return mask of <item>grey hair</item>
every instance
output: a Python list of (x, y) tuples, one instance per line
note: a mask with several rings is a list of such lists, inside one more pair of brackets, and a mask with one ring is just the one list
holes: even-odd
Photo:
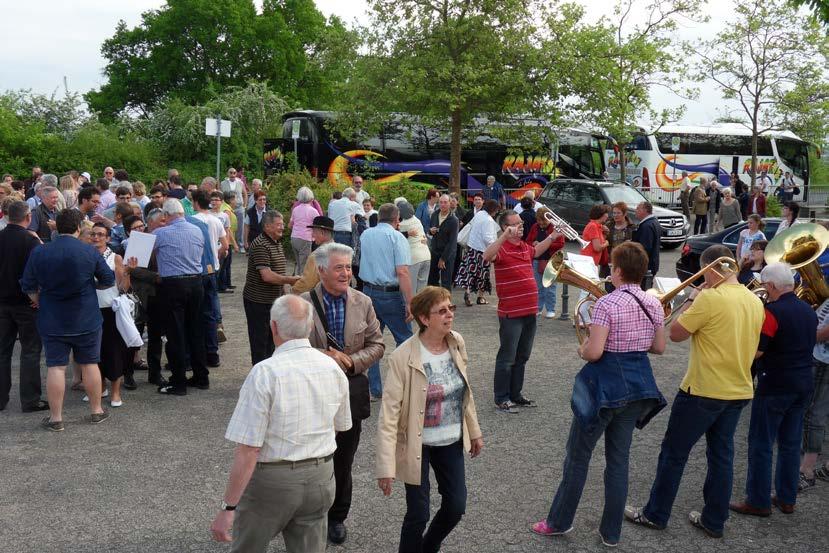
[(162, 210), (164, 214), (169, 215), (175, 216), (180, 215), (184, 215), (185, 211), (181, 203), (178, 199), (174, 198), (169, 198), (164, 202)]
[(53, 174), (46, 174), (41, 176), (41, 181), (44, 186), (52, 187), (56, 188), (58, 184), (58, 178)]
[(146, 221), (148, 224), (152, 222), (161, 217), (164, 213), (162, 209), (154, 208), (149, 211), (146, 217)]
[(275, 210), (266, 210), (262, 215), (261, 224), (263, 227), (272, 223), (278, 219), (283, 219), (283, 215), (279, 212)]
[(252, 185), (257, 184), (261, 186), (262, 184), (262, 183), (261, 179), (256, 178), (251, 181), (251, 183)]
[(517, 215), (515, 211), (511, 209), (506, 209), (508, 210), (503, 211), (498, 221), (500, 226), (501, 230), (505, 229), (507, 225), (506, 221), (509, 216)]
[(353, 249), (346, 245), (333, 242), (329, 242), (319, 247), (313, 252), (314, 260), (318, 268), (320, 267), (329, 268), (329, 263), (331, 255), (339, 255), (346, 256), (353, 259)]
[(444, 193), (438, 198), (441, 199), (444, 197), (446, 197), (448, 201), (451, 201), (451, 197), (448, 193)]
[(351, 187), (347, 187), (349, 188), (344, 189), (342, 193), (344, 197), (351, 199), (355, 197), (356, 197), (356, 191)]
[(394, 204), (399, 206), (399, 204), (406, 202), (408, 202), (407, 198), (406, 198), (402, 196), (395, 198), (393, 201)]
[(378, 209), (378, 222), (382, 222), (389, 223), (393, 222), (397, 218), (399, 218), (399, 209), (396, 205), (387, 203), (381, 205)]
[(201, 186), (209, 185), (215, 188), (218, 184), (215, 178), (214, 178), (210, 176), (203, 178), (201, 182)]
[(26, 202), (13, 200), (6, 208), (6, 215), (10, 223), (17, 224), (22, 223), (30, 212), (30, 207)]
[(296, 196), (296, 200), (302, 203), (308, 203), (314, 200), (314, 195), (313, 191), (309, 188), (305, 186), (298, 188)]
[(285, 340), (302, 339), (307, 339), (313, 327), (313, 311), (311, 303), (297, 295), (287, 294), (275, 299), (270, 311), (271, 321), (277, 322), (277, 332), (280, 338)]
[(726, 194), (726, 193), (734, 195), (732, 190), (731, 187), (723, 187), (721, 191), (722, 194)]
[(56, 187), (49, 185), (45, 185), (45, 184), (40, 188), (41, 196), (44, 196), (53, 192), (59, 192), (59, 191)]
[(526, 190), (522, 197), (524, 198), (528, 198), (534, 200), (535, 198), (535, 194), (534, 190)]
[(491, 181), (489, 180), (495, 181), (495, 177), (492, 175), (488, 175), (486, 178), (487, 182)]
[(791, 268), (789, 264), (781, 262), (777, 262), (767, 265), (761, 272), (761, 283), (771, 283), (780, 288), (790, 288), (794, 286), (794, 276)]

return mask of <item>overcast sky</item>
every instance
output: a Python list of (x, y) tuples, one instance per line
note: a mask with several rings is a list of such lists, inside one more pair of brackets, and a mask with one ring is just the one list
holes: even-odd
[[(165, 2), (158, 0), (0, 0), (0, 9), (4, 22), (4, 31), (0, 36), (0, 90), (28, 88), (46, 94), (63, 90), (63, 77), (67, 78), (69, 89), (83, 93), (91, 89), (100, 87), (104, 80), (100, 73), (106, 62), (100, 53), (101, 42), (111, 37), (118, 19), (124, 19), (130, 27), (140, 24), (142, 12), (160, 7)], [(682, 123), (695, 124), (708, 124), (718, 117), (724, 104), (715, 88), (708, 86), (703, 91), (698, 101), (688, 102), (660, 89), (652, 90), (655, 108), (672, 107), (686, 102), (688, 108)], [(722, 22), (729, 17), (731, 0), (713, 0), (713, 5), (707, 9), (713, 20), (703, 25), (687, 22), (678, 33), (679, 38), (690, 40), (712, 35), (722, 29)], [(365, 0), (315, 0), (319, 8), (324, 14), (337, 14), (348, 23), (356, 19), (365, 20)], [(582, 0), (591, 16), (599, 16), (607, 13), (610, 0)]]

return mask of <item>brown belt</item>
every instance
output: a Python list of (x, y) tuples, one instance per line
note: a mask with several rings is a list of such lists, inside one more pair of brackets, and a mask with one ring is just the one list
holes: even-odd
[(313, 458), (296, 461), (290, 461), (286, 460), (266, 462), (256, 462), (257, 467), (278, 466), (289, 466), (293, 469), (299, 467), (309, 465), (317, 465), (322, 464), (331, 460), (334, 454), (333, 453), (321, 458)]

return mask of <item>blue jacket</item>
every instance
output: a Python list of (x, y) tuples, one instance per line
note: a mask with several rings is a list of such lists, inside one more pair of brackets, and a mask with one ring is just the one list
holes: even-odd
[[(431, 227), (431, 216), (429, 212), (427, 200), (423, 200), (418, 206), (415, 211), (415, 215), (420, 221), (423, 226), (424, 231), (427, 237), (431, 240), (431, 236), (429, 230)], [(437, 203), (434, 207), (437, 208)]]
[(662, 228), (655, 216), (651, 217), (641, 222), (633, 234), (633, 240), (641, 244), (647, 253), (649, 258), (648, 268), (655, 277), (659, 268), (659, 259), (661, 240)]
[(612, 409), (624, 406), (635, 401), (650, 399), (643, 406), (643, 410), (636, 423), (637, 428), (642, 428), (668, 404), (657, 387), (647, 353), (643, 352), (604, 352), (603, 356), (596, 362), (587, 363), (576, 376), (571, 401), (571, 406), (576, 420), (586, 429), (592, 428), (598, 418), (599, 411), (604, 408)]

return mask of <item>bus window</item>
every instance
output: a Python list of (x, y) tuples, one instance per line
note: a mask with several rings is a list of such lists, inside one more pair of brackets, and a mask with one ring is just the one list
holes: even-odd
[(315, 126), (313, 122), (310, 118), (288, 118), (283, 124), (282, 138), (286, 140), (292, 140), (293, 125), (296, 120), (300, 121), (299, 137), (298, 140), (304, 142), (317, 142), (317, 134)]
[(776, 141), (777, 151), (779, 156), (792, 171), (795, 176), (802, 178), (808, 173), (808, 144), (779, 138)]

